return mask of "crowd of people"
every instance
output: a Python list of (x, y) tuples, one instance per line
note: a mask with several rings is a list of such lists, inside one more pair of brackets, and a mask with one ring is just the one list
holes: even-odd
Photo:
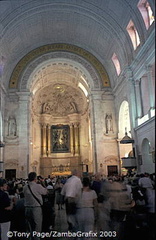
[[(20, 179), (8, 180), (0, 178), (0, 240), (8, 240), (7, 232), (12, 231), (16, 231), (28, 233), (36, 232), (36, 235), (27, 237), (16, 236), (12, 236), (12, 240), (21, 239), (32, 239), (37, 240), (41, 239), (38, 233), (51, 231), (55, 229), (55, 219), (56, 211), (66, 210), (68, 227), (67, 231), (74, 232), (81, 231), (82, 233), (97, 232), (97, 239), (129, 240), (134, 238), (134, 234), (142, 232), (146, 240), (155, 240), (155, 174), (137, 174), (122, 176), (114, 176), (104, 177), (99, 173), (92, 175), (83, 175), (75, 169), (70, 177), (49, 176), (46, 178), (39, 176), (34, 172), (30, 172), (27, 179)], [(89, 239), (89, 236), (83, 235), (79, 239)]]

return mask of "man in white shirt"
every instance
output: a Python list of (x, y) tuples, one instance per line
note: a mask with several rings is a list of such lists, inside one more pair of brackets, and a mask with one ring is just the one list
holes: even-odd
[(140, 177), (141, 177), (138, 182), (139, 186), (141, 187), (145, 198), (146, 204), (148, 203), (148, 198), (151, 196), (153, 188), (152, 182), (150, 178), (149, 179), (149, 174), (147, 173), (143, 174), (141, 174)]
[(74, 170), (72, 173), (72, 175), (67, 181), (63, 187), (61, 193), (65, 197), (66, 207), (67, 221), (69, 226), (69, 230), (76, 231), (77, 227), (76, 218), (76, 209), (77, 203), (79, 200), (81, 196), (82, 190), (82, 183), (80, 177), (81, 174), (80, 173), (78, 170)]
[[(29, 183), (28, 184), (24, 186), (23, 190), (25, 199), (25, 214), (28, 225), (31, 227), (30, 231), (33, 231), (41, 233), (42, 231), (42, 210), (41, 206), (43, 205), (42, 195), (46, 195), (47, 193), (47, 189), (42, 186), (41, 184), (37, 184), (36, 182), (37, 180), (37, 176), (35, 172), (30, 172), (28, 176)], [(34, 239), (38, 240), (40, 239), (39, 237), (35, 236)]]

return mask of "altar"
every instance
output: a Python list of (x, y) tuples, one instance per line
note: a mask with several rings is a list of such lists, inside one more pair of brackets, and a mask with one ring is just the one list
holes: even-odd
[(54, 156), (56, 157), (41, 157), (40, 166), (40, 171), (42, 176), (44, 177), (48, 177), (48, 175), (63, 176), (67, 176), (71, 175), (72, 171), (75, 169), (79, 170), (81, 173), (82, 169), (81, 158), (80, 156), (74, 156), (58, 157)]

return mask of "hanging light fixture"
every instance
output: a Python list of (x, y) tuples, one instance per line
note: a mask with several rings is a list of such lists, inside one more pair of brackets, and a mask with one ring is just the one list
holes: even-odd
[(127, 128), (125, 128), (125, 135), (120, 142), (120, 144), (125, 144), (134, 143), (134, 140), (128, 136), (127, 132)]

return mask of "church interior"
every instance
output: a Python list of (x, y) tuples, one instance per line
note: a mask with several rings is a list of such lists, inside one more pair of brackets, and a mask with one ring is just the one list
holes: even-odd
[(44, 177), (49, 175), (66, 176), (70, 175), (73, 169), (77, 169), (83, 173), (94, 174), (98, 172), (103, 176), (124, 175), (131, 171), (138, 173), (148, 172), (153, 174), (155, 163), (155, 28), (155, 8), (153, 0), (111, 0), (107, 1), (101, 0), (39, 0), (35, 1), (29, 0), (0, 1), (0, 177), (11, 178), (26, 178), (31, 170)]

